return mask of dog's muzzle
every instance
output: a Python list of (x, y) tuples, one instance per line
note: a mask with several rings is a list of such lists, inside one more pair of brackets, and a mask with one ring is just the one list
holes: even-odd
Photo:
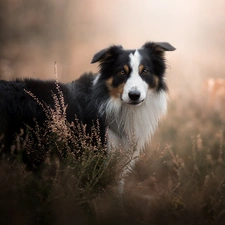
[(135, 101), (136, 101), (140, 98), (141, 94), (138, 90), (133, 90), (129, 92), (128, 95), (130, 99), (130, 100)]
[(144, 100), (143, 98), (141, 101), (140, 96), (141, 98), (141, 94), (138, 90), (134, 89), (136, 90), (131, 90), (128, 94), (130, 102), (129, 100), (128, 104), (130, 104), (137, 105), (143, 102)]

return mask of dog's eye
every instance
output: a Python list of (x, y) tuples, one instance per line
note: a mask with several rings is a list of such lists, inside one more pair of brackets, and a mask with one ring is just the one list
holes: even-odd
[(126, 73), (124, 69), (120, 69), (122, 70), (119, 70), (118, 74), (121, 75), (125, 75)]
[(143, 68), (142, 74), (145, 75), (149, 74), (149, 70), (145, 68), (144, 70)]

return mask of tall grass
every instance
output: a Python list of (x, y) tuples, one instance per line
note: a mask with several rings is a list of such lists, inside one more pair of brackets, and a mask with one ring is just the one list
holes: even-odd
[(13, 149), (19, 149), (19, 152), (27, 151), (27, 161), (33, 163), (35, 171), (29, 171), (21, 161), (20, 153), (14, 161), (2, 159), (0, 166), (0, 224), (110, 224), (224, 224), (225, 220), (225, 131), (224, 104), (219, 110), (198, 99), (185, 99), (180, 105), (180, 100), (174, 99), (170, 104), (168, 115), (159, 128), (153, 139), (151, 146), (140, 158), (133, 170), (126, 179), (125, 186), (125, 192), (123, 196), (118, 195), (116, 181), (118, 177), (118, 161), (122, 155), (106, 154), (106, 146), (97, 145), (93, 146), (90, 143), (93, 138), (98, 140), (99, 134), (99, 127), (94, 128), (92, 134), (88, 136), (85, 131), (85, 127), (76, 120), (72, 125), (66, 120), (65, 113), (66, 108), (61, 93), (59, 96), (53, 95), (55, 103), (55, 108), (50, 108), (43, 104), (43, 108), (49, 120), (44, 127), (37, 126), (29, 131), (33, 135), (24, 137), (20, 134)]

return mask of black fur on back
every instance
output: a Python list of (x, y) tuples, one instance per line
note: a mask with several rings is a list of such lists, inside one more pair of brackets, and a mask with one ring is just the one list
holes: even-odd
[[(29, 95), (26, 91), (28, 91), (34, 95), (41, 102), (43, 102), (47, 105), (54, 107), (54, 101), (52, 95), (52, 93), (59, 95), (58, 91), (56, 88), (56, 84), (54, 80), (44, 80), (46, 81), (35, 79), (19, 79), (12, 81), (0, 81), (0, 135), (2, 138), (0, 145), (4, 145), (4, 152), (9, 150), (17, 133), (18, 134), (22, 128), (26, 131), (26, 126), (33, 127), (35, 126), (34, 117), (41, 127), (47, 119), (43, 109), (34, 98)], [(65, 84), (59, 83), (60, 91), (62, 91), (65, 103), (67, 105), (66, 114), (68, 122), (74, 122), (76, 117), (81, 123), (87, 124), (87, 132), (91, 132), (91, 128), (98, 118), (97, 111), (98, 113), (97, 105), (91, 100), (90, 95), (92, 95), (92, 83), (95, 76), (91, 73), (82, 75), (78, 80)], [(102, 139), (104, 139), (104, 126), (101, 126)]]

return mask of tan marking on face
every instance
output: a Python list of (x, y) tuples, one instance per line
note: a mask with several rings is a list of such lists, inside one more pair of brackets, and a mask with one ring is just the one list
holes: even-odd
[(121, 84), (117, 87), (113, 87), (112, 82), (113, 82), (113, 78), (109, 78), (106, 82), (109, 92), (110, 96), (111, 96), (115, 98), (121, 98), (124, 88), (125, 83), (124, 85), (124, 83)]
[(141, 74), (144, 68), (144, 65), (142, 64), (140, 65), (139, 66), (139, 74)]
[(128, 74), (129, 73), (129, 69), (128, 65), (124, 65), (124, 67), (123, 67), (126, 73)]
[(155, 89), (156, 90), (157, 89), (159, 84), (159, 80), (158, 76), (154, 75), (153, 76), (153, 82), (149, 87), (149, 89)]

